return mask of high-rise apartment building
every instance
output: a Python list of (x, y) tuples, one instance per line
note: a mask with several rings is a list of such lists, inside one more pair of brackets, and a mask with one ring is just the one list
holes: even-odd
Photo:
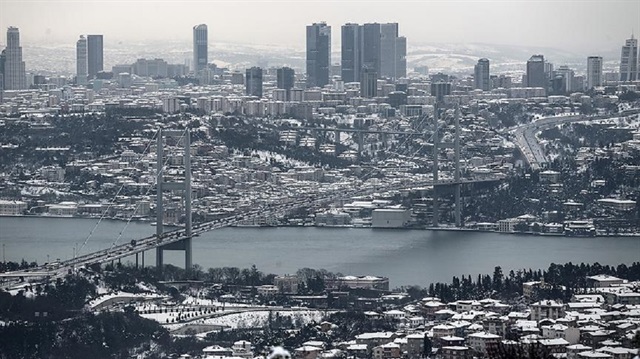
[(206, 68), (208, 63), (208, 29), (206, 24), (201, 24), (193, 27), (193, 64), (192, 64), (194, 72), (197, 73), (202, 70)]
[(95, 78), (98, 72), (103, 71), (103, 35), (87, 35), (87, 46), (88, 78)]
[(395, 79), (407, 76), (406, 75), (406, 37), (399, 37), (399, 32), (398, 23), (387, 23), (380, 25), (380, 76), (383, 77)]
[(251, 96), (262, 97), (262, 93), (263, 77), (262, 69), (259, 67), (254, 67), (246, 69), (245, 84), (246, 95)]
[(625, 44), (622, 48), (621, 52), (620, 69), (620, 81), (626, 82), (627, 81), (636, 81), (638, 78), (638, 40), (633, 37), (633, 34), (631, 38), (626, 40)]
[(80, 37), (76, 44), (76, 83), (80, 85), (86, 85), (88, 77), (88, 70), (87, 47), (87, 40), (84, 35), (80, 35)]
[(7, 31), (7, 45), (4, 51), (4, 69), (3, 73), (4, 89), (7, 90), (19, 90), (27, 88), (25, 64), (22, 58), (22, 49), (20, 45), (18, 28), (14, 27), (9, 27)]
[(602, 86), (603, 82), (603, 61), (602, 57), (596, 56), (591, 56), (587, 58), (587, 89), (593, 89), (591, 88)]
[(287, 67), (277, 68), (276, 76), (277, 78), (277, 88), (286, 90), (286, 100), (289, 101), (291, 100), (290, 91), (295, 85), (295, 71), (291, 68)]
[(315, 23), (306, 27), (306, 73), (307, 77), (306, 81), (308, 87), (323, 87), (329, 83), (329, 75), (331, 51), (331, 27), (324, 22), (319, 23)]
[(474, 79), (475, 89), (480, 89), (484, 91), (487, 91), (491, 90), (490, 65), (490, 61), (487, 58), (483, 58), (478, 60), (478, 61), (474, 68)]
[(346, 83), (359, 81), (360, 77), (360, 72), (362, 65), (362, 27), (357, 24), (349, 23), (342, 26), (341, 31), (341, 79)]
[(545, 61), (543, 55), (534, 55), (527, 61), (526, 72), (526, 76), (527, 80), (526, 87), (536, 87), (547, 88), (548, 82), (547, 77), (545, 73)]

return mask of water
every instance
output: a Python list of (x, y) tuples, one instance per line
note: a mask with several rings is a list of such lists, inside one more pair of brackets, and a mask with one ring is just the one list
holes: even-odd
[[(492, 274), (494, 266), (501, 266), (504, 271), (523, 268), (544, 269), (551, 263), (579, 262), (615, 265), (640, 261), (640, 238), (624, 237), (589, 238), (532, 236), (488, 233), (404, 230), (390, 230), (330, 228), (226, 228), (206, 233), (194, 239), (194, 262), (205, 268), (229, 266), (244, 268), (254, 264), (265, 273), (294, 274), (299, 267), (324, 268), (330, 271), (356, 275), (376, 275), (389, 277), (391, 287), (414, 284), (425, 286), (434, 281), (450, 281), (452, 276), (486, 274)], [(69, 218), (36, 218), (0, 217), (0, 242), (5, 245), (6, 260), (22, 260), (42, 262), (72, 258), (75, 244), (80, 248), (97, 220)], [(107, 248), (114, 242), (127, 223), (117, 221), (103, 221), (81, 253)], [(147, 222), (131, 222), (118, 243), (125, 243), (154, 233), (156, 229)], [(184, 262), (182, 252), (165, 252), (166, 262), (182, 266)], [(145, 255), (146, 264), (153, 264), (155, 260), (153, 250)]]

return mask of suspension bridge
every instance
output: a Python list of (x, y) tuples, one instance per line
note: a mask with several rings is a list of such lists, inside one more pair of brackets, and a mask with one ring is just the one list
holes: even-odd
[[(235, 225), (241, 222), (266, 216), (277, 218), (281, 218), (300, 209), (317, 210), (341, 200), (387, 192), (434, 186), (433, 226), (438, 227), (438, 188), (446, 187), (455, 189), (455, 221), (457, 227), (461, 227), (460, 211), (460, 187), (465, 184), (500, 181), (502, 177), (493, 177), (478, 179), (460, 178), (459, 110), (455, 111), (456, 138), (452, 146), (455, 150), (455, 172), (453, 178), (439, 179), (438, 170), (438, 149), (440, 144), (436, 120), (432, 137), (434, 154), (433, 175), (423, 180), (399, 180), (382, 186), (375, 181), (345, 184), (342, 188), (322, 194), (312, 194), (287, 198), (277, 203), (258, 205), (249, 210), (234, 213), (212, 221), (193, 225), (191, 215), (191, 143), (189, 130), (158, 130), (155, 136), (157, 158), (154, 185), (149, 186), (146, 194), (150, 195), (154, 188), (156, 193), (156, 234), (125, 243), (119, 243), (126, 228), (133, 216), (127, 222), (124, 228), (112, 245), (108, 248), (85, 254), (80, 254), (107, 213), (107, 208), (73, 258), (18, 271), (0, 273), (1, 287), (8, 288), (18, 285), (24, 285), (25, 277), (33, 284), (61, 278), (78, 269), (111, 262), (135, 255), (137, 266), (140, 253), (144, 267), (144, 253), (152, 250), (156, 252), (156, 268), (162, 268), (164, 259), (163, 254), (164, 250), (180, 250), (185, 252), (185, 268), (192, 268), (192, 240), (205, 232)], [(181, 192), (185, 213), (185, 227), (165, 233), (163, 224), (164, 220), (164, 191)], [(170, 137), (177, 139), (176, 143), (183, 143), (183, 160), (184, 174), (181, 181), (165, 175), (169, 157), (165, 155), (164, 145), (165, 139)], [(146, 147), (145, 152), (150, 150), (153, 138)], [(120, 193), (121, 187), (115, 195), (110, 205)], [(420, 149), (412, 155), (419, 153)]]

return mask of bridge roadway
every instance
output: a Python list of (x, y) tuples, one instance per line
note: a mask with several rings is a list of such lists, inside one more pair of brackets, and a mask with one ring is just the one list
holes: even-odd
[(333, 127), (329, 128), (317, 127), (292, 127), (291, 130), (319, 131), (322, 132), (335, 132), (358, 133), (376, 134), (391, 135), (413, 135), (411, 136), (420, 135), (425, 135), (425, 132), (407, 131), (379, 130), (360, 129), (354, 128), (341, 128)]
[(629, 116), (640, 113), (640, 108), (633, 108), (612, 116), (607, 115), (591, 116), (579, 115), (557, 116), (542, 118), (534, 122), (516, 127), (513, 133), (516, 137), (516, 144), (524, 155), (528, 163), (532, 169), (537, 170), (545, 166), (548, 161), (541, 146), (535, 136), (536, 132), (563, 124), (569, 123), (600, 120), (608, 118)]
[[(71, 271), (82, 267), (109, 262), (127, 257), (162, 246), (183, 240), (188, 238), (183, 229), (178, 229), (159, 236), (153, 235), (127, 243), (116, 245), (111, 248), (98, 251), (79, 256), (75, 258), (18, 271), (0, 273), (0, 277), (3, 281), (0, 286), (6, 289), (26, 284), (17, 282), (15, 280), (29, 277), (33, 278), (28, 284), (34, 284), (65, 277)], [(284, 203), (255, 209), (247, 212), (200, 224), (194, 225), (192, 231), (192, 237), (196, 237), (205, 232), (234, 225), (242, 221), (263, 216), (281, 216), (296, 209), (305, 208), (318, 208), (325, 204), (340, 199), (366, 195), (381, 192), (431, 186), (444, 186), (498, 181), (503, 178), (495, 177), (476, 179), (461, 179), (458, 183), (452, 179), (441, 180), (436, 182), (432, 180), (407, 183), (393, 183), (385, 187), (372, 187), (364, 189), (334, 193), (318, 199), (314, 194), (297, 199), (291, 198)]]

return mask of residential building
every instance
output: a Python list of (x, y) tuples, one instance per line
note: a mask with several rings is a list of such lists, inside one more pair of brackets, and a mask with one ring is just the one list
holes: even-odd
[(470, 352), (470, 348), (465, 346), (445, 346), (440, 349), (442, 359), (468, 359), (472, 357)]
[(366, 98), (370, 98), (377, 97), (377, 81), (378, 75), (376, 71), (372, 69), (366, 67), (362, 69), (360, 82), (360, 86), (361, 96)]
[(19, 29), (15, 27), (9, 27), (7, 31), (7, 45), (4, 51), (4, 69), (3, 73), (4, 87), (5, 90), (19, 90), (27, 88), (25, 64), (22, 57), (22, 47), (20, 46)]
[(398, 359), (402, 357), (402, 353), (398, 344), (394, 343), (387, 343), (382, 345), (374, 347), (373, 350), (373, 359)]
[(468, 345), (472, 349), (480, 356), (487, 356), (487, 350), (493, 345), (498, 343), (502, 339), (499, 335), (483, 332), (474, 333), (467, 336)]
[(539, 321), (543, 319), (552, 319), (554, 320), (559, 318), (564, 315), (563, 304), (552, 300), (544, 300), (539, 302), (533, 303), (531, 306), (531, 320), (540, 322)]
[(91, 79), (95, 78), (98, 73), (99, 72), (103, 71), (103, 35), (87, 35), (87, 59), (88, 63), (87, 67), (88, 71), (88, 77)]
[(306, 27), (306, 63), (307, 87), (323, 87), (329, 83), (329, 73), (331, 53), (331, 27), (324, 22), (319, 23), (315, 23)]
[(596, 275), (587, 277), (587, 282), (591, 287), (595, 288), (599, 288), (615, 286), (622, 284), (624, 282), (622, 279), (612, 276), (604, 274), (599, 274), (601, 275)]
[(587, 58), (587, 89), (593, 89), (591, 88), (602, 86), (603, 82), (603, 61), (602, 57), (596, 56), (591, 56)]
[(208, 61), (208, 28), (206, 24), (200, 24), (193, 27), (193, 71), (197, 73), (203, 70), (207, 67)]
[(474, 68), (474, 89), (480, 89), (484, 91), (488, 91), (491, 89), (490, 66), (490, 61), (485, 58), (481, 58), (477, 63)]
[(87, 83), (88, 74), (87, 43), (87, 39), (82, 34), (76, 44), (76, 83), (80, 85), (86, 85)]
[(621, 50), (620, 69), (620, 81), (626, 82), (631, 81), (636, 81), (638, 78), (638, 41), (632, 34), (631, 38), (626, 40), (624, 45)]

